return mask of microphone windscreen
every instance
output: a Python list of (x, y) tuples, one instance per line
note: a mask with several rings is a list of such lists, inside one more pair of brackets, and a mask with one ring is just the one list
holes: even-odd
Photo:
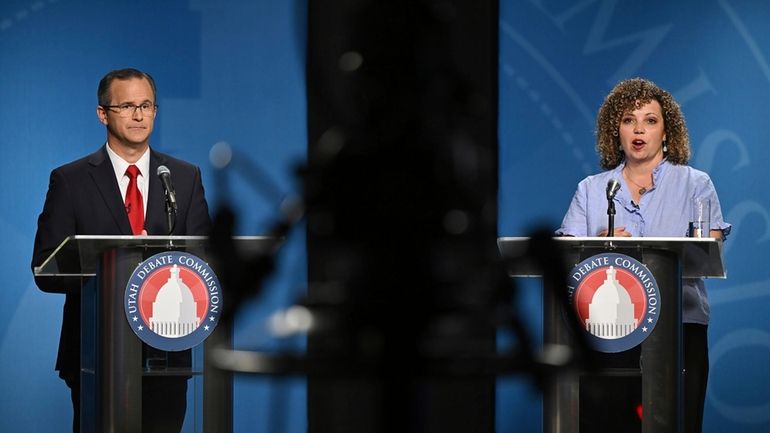
[(617, 192), (620, 188), (620, 183), (615, 179), (613, 178), (608, 181), (607, 189), (606, 192), (608, 200), (612, 200)]
[(169, 174), (170, 176), (170, 170), (164, 165), (160, 165), (157, 169), (157, 174), (158, 176), (162, 176), (164, 174)]

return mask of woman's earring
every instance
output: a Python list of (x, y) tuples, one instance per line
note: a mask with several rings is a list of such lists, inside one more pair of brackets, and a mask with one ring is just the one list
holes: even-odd
[(665, 141), (663, 141), (663, 145), (662, 149), (664, 153), (667, 153), (668, 149), (667, 146), (667, 142)]

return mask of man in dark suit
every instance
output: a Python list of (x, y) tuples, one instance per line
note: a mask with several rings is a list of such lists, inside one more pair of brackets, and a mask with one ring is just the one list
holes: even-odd
[[(168, 235), (164, 189), (156, 173), (159, 165), (166, 165), (172, 174), (177, 203), (176, 222), (173, 235), (207, 235), (211, 225), (199, 168), (151, 149), (149, 143), (157, 111), (155, 83), (151, 76), (135, 69), (121, 69), (109, 73), (99, 82), (97, 116), (107, 129), (107, 143), (94, 153), (52, 171), (43, 211), (39, 216), (32, 263), (33, 268), (41, 264), (66, 237), (72, 235)], [(42, 291), (66, 294), (56, 370), (71, 390), (74, 411), (73, 430), (79, 432), (80, 361), (80, 285), (54, 279), (36, 278), (37, 284)], [(173, 432), (181, 429), (186, 407), (186, 378), (166, 381), (162, 378), (144, 378), (143, 385), (143, 432), (154, 431)], [(159, 388), (160, 399), (148, 395), (155, 388)], [(137, 166), (139, 174), (133, 174), (131, 166)]]

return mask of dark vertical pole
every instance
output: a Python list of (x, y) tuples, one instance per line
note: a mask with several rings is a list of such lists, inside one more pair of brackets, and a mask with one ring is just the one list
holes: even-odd
[[(580, 390), (579, 373), (575, 371), (565, 371), (546, 381), (543, 396), (543, 433), (579, 433), (580, 409), (580, 402), (579, 398)], [(565, 290), (564, 282), (544, 281), (543, 292), (544, 318), (544, 343), (548, 345), (561, 345), (575, 348), (577, 343), (573, 337), (574, 331), (570, 329), (565, 318), (564, 303), (562, 298), (557, 295), (557, 290)], [(566, 262), (572, 265), (581, 261), (578, 257), (580, 250), (574, 249), (568, 251)]]
[[(306, 184), (308, 228), (309, 303), (332, 310), (333, 324), (327, 332), (310, 335), (308, 355), (340, 358), (340, 371), (308, 380), (309, 432), (440, 432), (494, 431), (494, 378), (431, 374), (423, 368), (444, 344), (450, 355), (494, 353), (494, 327), (478, 318), (488, 318), (492, 288), (485, 267), (496, 261), (497, 169), (497, 1), (425, 0), (321, 0), (309, 2), (307, 72), (309, 147), (309, 172)], [(375, 360), (356, 375), (358, 359)]]
[(681, 279), (682, 273), (679, 256), (671, 251), (646, 249), (644, 253), (644, 263), (653, 273), (658, 283), (661, 297), (661, 314), (653, 332), (642, 344), (642, 396), (643, 408), (642, 433), (658, 432), (675, 433), (682, 431), (683, 378), (682, 369), (682, 312)]
[(232, 324), (230, 320), (220, 320), (213, 334), (208, 337), (204, 343), (203, 402), (203, 432), (231, 433), (233, 429), (233, 373), (215, 367), (211, 361), (212, 351), (216, 348), (232, 348)]
[[(83, 345), (89, 350), (94, 350), (93, 371), (84, 371), (80, 374), (92, 378), (86, 382), (93, 387), (94, 408), (94, 432), (135, 432), (141, 430), (142, 410), (142, 348), (140, 340), (134, 335), (128, 324), (125, 314), (123, 300), (126, 284), (133, 270), (142, 260), (142, 251), (138, 249), (124, 249), (120, 248), (103, 253), (98, 274), (98, 284), (87, 285), (96, 292), (85, 297), (94, 301), (93, 305), (83, 310), (84, 314), (92, 313), (95, 317), (84, 317), (84, 326), (94, 326), (93, 336), (95, 340), (94, 348), (88, 348), (88, 342), (84, 340)], [(83, 389), (84, 393), (92, 391)]]

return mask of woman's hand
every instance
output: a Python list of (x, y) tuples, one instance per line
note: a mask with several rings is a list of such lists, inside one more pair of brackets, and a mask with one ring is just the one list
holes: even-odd
[[(614, 234), (615, 237), (632, 237), (632, 233), (625, 231), (625, 226), (615, 227), (613, 235)], [(600, 231), (598, 235), (600, 237), (606, 237), (608, 233), (608, 229), (603, 229), (605, 230)]]

